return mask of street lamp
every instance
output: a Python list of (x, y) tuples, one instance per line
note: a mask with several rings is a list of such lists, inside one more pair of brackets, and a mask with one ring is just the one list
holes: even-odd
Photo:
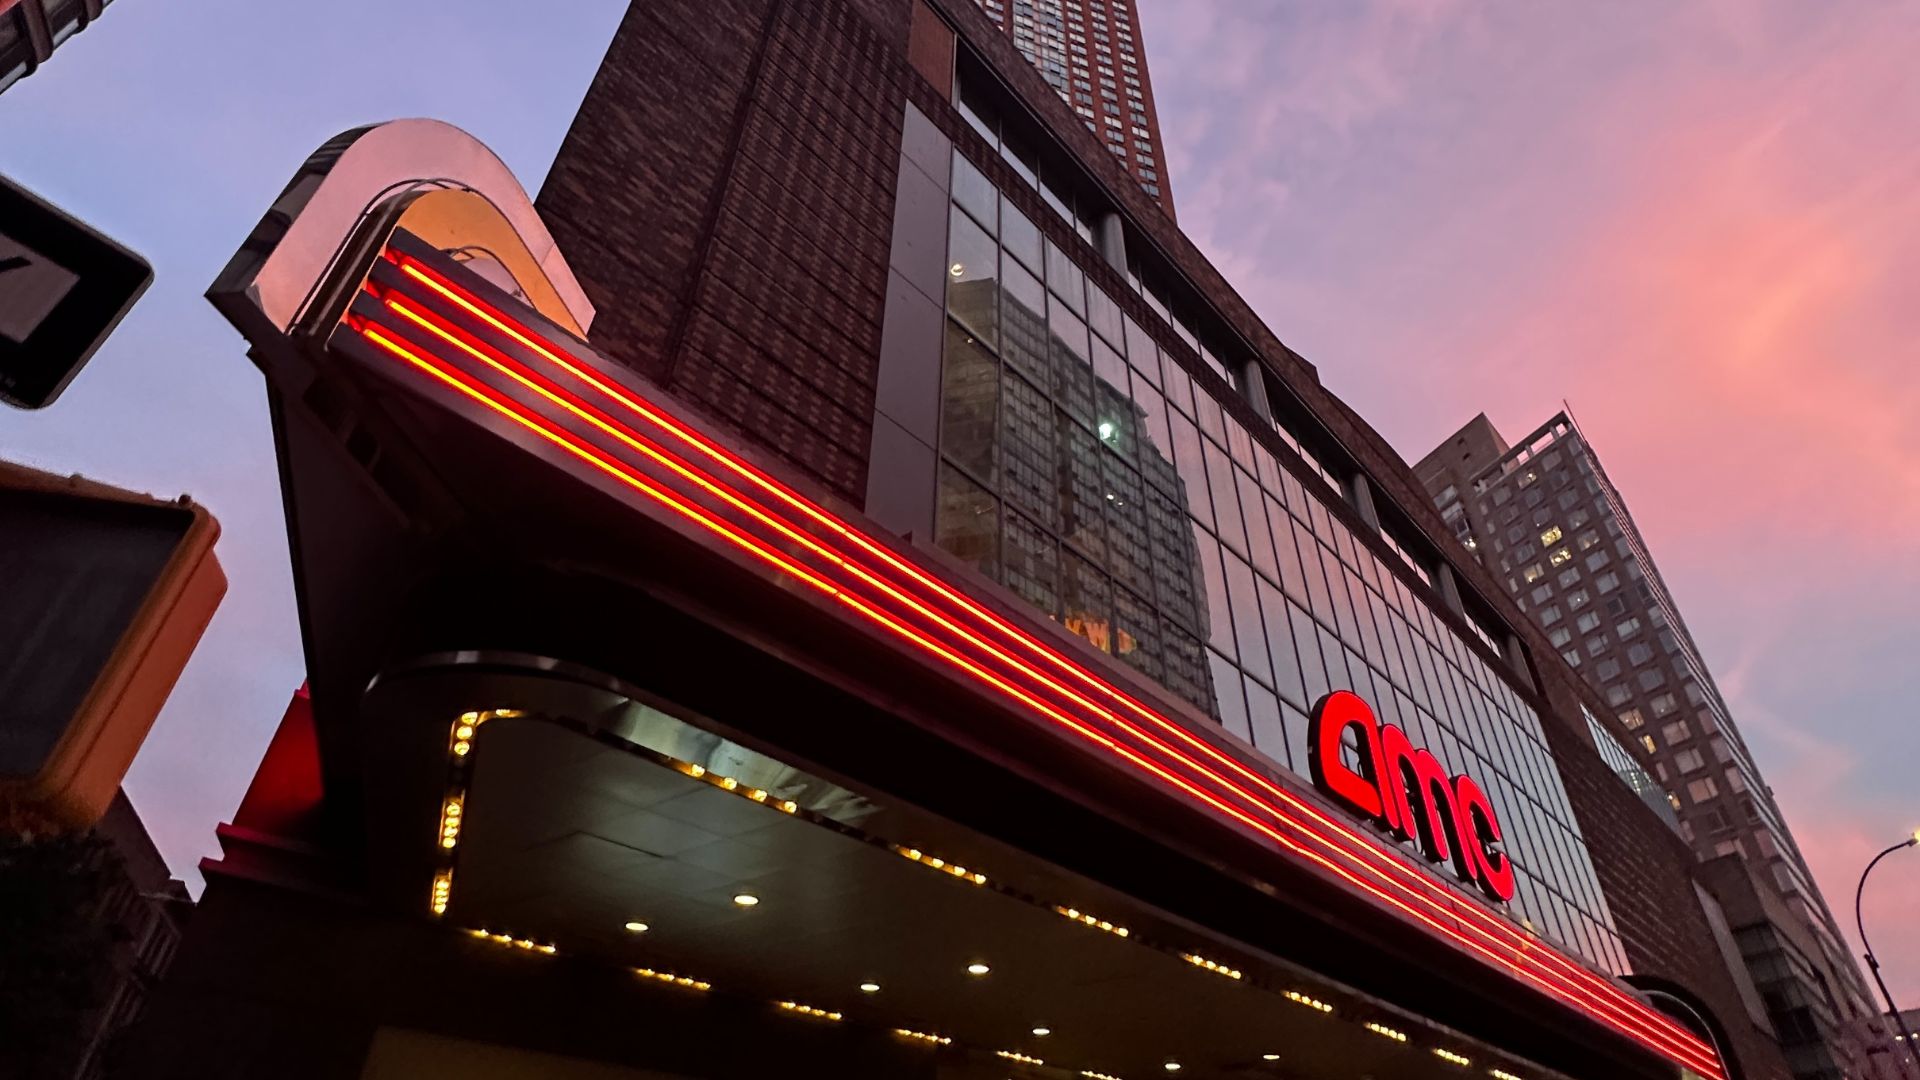
[(1894, 1002), (1880, 973), (1880, 966), (1866, 937), (1862, 912), (1862, 898), (1867, 877), (1878, 863), (1889, 854), (1920, 844), (1920, 830), (1916, 830), (1910, 837), (1882, 851), (1871, 860), (1862, 875), (1856, 890), (1856, 922), (1867, 963), (1894, 1022), (1901, 1034), (1908, 1054), (1920, 1056), (1920, 1042), (1907, 1027), (1905, 1019)]

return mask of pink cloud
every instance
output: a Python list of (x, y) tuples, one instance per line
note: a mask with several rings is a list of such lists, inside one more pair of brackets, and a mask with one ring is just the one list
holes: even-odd
[[(1569, 399), (1626, 496), (1839, 921), (1851, 930), (1853, 885), (1868, 857), (1920, 822), (1909, 774), (1920, 747), (1912, 703), (1920, 687), (1920, 411), (1920, 140), (1920, 88), (1909, 72), (1920, 47), (1920, 20), (1910, 8), (1876, 3), (1627, 3), (1580, 9), (1369, 3), (1288, 8), (1218, 0), (1142, 10), (1184, 226), (1285, 338), (1412, 460), (1480, 409), (1518, 437)], [(1920, 995), (1920, 853), (1877, 870), (1866, 913), (1890, 981), (1915, 1006)], [(1253, 184), (1278, 185), (1285, 198), (1248, 205)]]

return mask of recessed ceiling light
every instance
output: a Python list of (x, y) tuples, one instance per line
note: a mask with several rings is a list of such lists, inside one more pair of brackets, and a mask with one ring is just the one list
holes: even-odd
[(742, 907), (751, 907), (756, 905), (761, 902), (756, 895), (744, 892), (735, 895), (732, 899), (735, 904)]
[(1037, 1037), (1044, 1037), (1051, 1034), (1051, 1029), (1043, 1025), (1037, 1026), (1031, 1029), (1031, 1033)]
[(1167, 1061), (1163, 1067), (1168, 1073), (1180, 1071), (1181, 1065), (1176, 1061)]
[(642, 933), (651, 929), (647, 923), (639, 921), (629, 921), (623, 925), (627, 931), (635, 933)]
[(1262, 1055), (1263, 1060), (1270, 1061), (1276, 1061), (1280, 1060), (1280, 1055), (1275, 1053), (1267, 1053)]
[(989, 965), (979, 962), (975, 962), (968, 965), (966, 969), (970, 975), (979, 976), (983, 976), (989, 973), (991, 969)]
[(864, 993), (877, 993), (881, 988), (879, 984), (874, 982), (868, 981), (860, 984), (859, 989)]

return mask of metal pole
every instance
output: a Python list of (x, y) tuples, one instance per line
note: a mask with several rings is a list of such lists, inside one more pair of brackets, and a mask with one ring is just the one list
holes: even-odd
[(1864, 887), (1868, 876), (1881, 859), (1894, 852), (1920, 844), (1920, 832), (1915, 835), (1882, 851), (1871, 860), (1862, 875), (1856, 890), (1856, 924), (1870, 972), (1879, 988), (1894, 1024), (1903, 1036), (1906, 1056), (1911, 1059), (1920, 1059), (1920, 1043), (1908, 1028), (1881, 975), (1879, 964), (1873, 953), (1865, 932), (1862, 910)]

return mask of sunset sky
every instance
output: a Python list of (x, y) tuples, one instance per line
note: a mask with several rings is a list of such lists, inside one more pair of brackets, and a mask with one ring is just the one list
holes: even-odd
[[(1568, 401), (1629, 505), (1840, 920), (1851, 934), (1853, 883), (1870, 855), (1920, 824), (1920, 377), (1920, 45), (1920, 7), (1907, 3), (1702, 0), (1581, 5), (1435, 0), (1140, 0), (1180, 223), (1287, 342), (1412, 461), (1480, 410), (1517, 438)], [(36, 74), (0, 97), (0, 169), (140, 251), (156, 266), (157, 283), (63, 399), (42, 415), (0, 412), (0, 455), (169, 495), (191, 491), (221, 518), (231, 593), (127, 783), (175, 871), (190, 878), (243, 789), (302, 670), (262, 385), (236, 336), (199, 296), (304, 156), (340, 129), (393, 116), (434, 115), (474, 131), (536, 189), (625, 4), (607, 0), (542, 5), (537, 20), (523, 2), (263, 4), (251, 0), (119, 3)], [(1867, 918), (1896, 994), (1920, 1007), (1920, 850), (1883, 863), (1867, 899)]]

